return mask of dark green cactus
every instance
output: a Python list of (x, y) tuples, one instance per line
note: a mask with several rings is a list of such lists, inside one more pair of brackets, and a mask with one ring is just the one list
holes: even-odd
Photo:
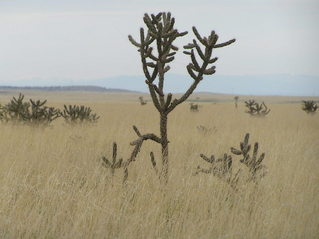
[(86, 123), (88, 122), (93, 123), (97, 122), (97, 121), (100, 117), (95, 114), (93, 114), (91, 108), (89, 107), (73, 105), (72, 107), (72, 105), (66, 106), (68, 105), (64, 105), (64, 109), (62, 113), (61, 111), (61, 115), (65, 120), (68, 123), (74, 124), (75, 123)]
[(307, 113), (315, 113), (317, 111), (318, 107), (318, 106), (314, 101), (310, 100), (308, 101), (302, 101), (303, 106), (302, 109), (303, 110)]
[(251, 174), (250, 180), (256, 181), (258, 172), (261, 178), (265, 175), (265, 168), (266, 168), (262, 163), (265, 157), (265, 153), (263, 153), (258, 157), (257, 158), (259, 145), (257, 141), (254, 145), (254, 146), (252, 155), (250, 155), (251, 146), (249, 143), (249, 133), (247, 133), (244, 138), (243, 142), (240, 142), (240, 149), (238, 149), (231, 147), (231, 152), (236, 155), (241, 155), (244, 157), (239, 161), (248, 167)]
[(266, 106), (264, 102), (263, 102), (260, 104), (256, 102), (254, 101), (256, 100), (247, 100), (249, 101), (245, 101), (246, 107), (249, 109), (245, 112), (253, 116), (266, 116), (270, 111), (267, 106)]

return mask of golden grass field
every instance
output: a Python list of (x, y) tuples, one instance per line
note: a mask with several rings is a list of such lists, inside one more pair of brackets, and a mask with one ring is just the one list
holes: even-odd
[[(50, 239), (73, 238), (162, 239), (166, 238), (199, 239), (208, 239), (305, 238), (319, 238), (319, 114), (309, 115), (302, 111), (300, 104), (279, 104), (281, 100), (292, 100), (285, 98), (267, 98), (272, 112), (265, 118), (253, 118), (245, 113), (244, 105), (240, 103), (236, 111), (233, 102), (212, 103), (208, 102), (200, 103), (201, 107), (198, 113), (190, 113), (188, 103), (183, 104), (170, 114), (168, 126), (170, 145), (169, 181), (167, 186), (161, 186), (152, 168), (148, 153), (153, 150), (158, 161), (160, 148), (152, 142), (145, 142), (137, 161), (130, 166), (127, 186), (122, 186), (123, 171), (117, 171), (113, 179), (109, 170), (101, 166), (101, 156), (111, 157), (113, 140), (118, 143), (118, 155), (124, 158), (128, 157), (133, 147), (128, 144), (137, 138), (131, 126), (136, 124), (142, 133), (159, 133), (158, 115), (151, 103), (141, 107), (137, 102), (138, 95), (77, 92), (65, 93), (25, 92), (26, 98), (47, 98), (50, 105), (61, 107), (65, 102), (89, 105), (101, 117), (96, 125), (72, 127), (64, 124), (62, 118), (55, 121), (51, 127), (45, 129), (0, 124), (0, 238), (33, 238)], [(199, 157), (200, 153), (219, 156), (230, 152), (230, 146), (238, 146), (247, 131), (251, 134), (250, 143), (259, 142), (261, 152), (267, 153), (264, 162), (268, 169), (268, 173), (257, 186), (251, 183), (241, 184), (237, 193), (226, 183), (210, 174), (192, 175), (199, 164), (203, 167), (209, 166)], [(196, 129), (200, 125), (214, 129), (211, 134), (204, 135)], [(18, 93), (0, 94), (0, 102), (3, 103)], [(239, 156), (233, 156), (235, 166), (239, 167)]]

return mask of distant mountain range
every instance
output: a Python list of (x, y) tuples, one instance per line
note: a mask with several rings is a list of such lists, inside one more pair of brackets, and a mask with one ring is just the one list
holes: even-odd
[[(206, 92), (230, 94), (249, 95), (273, 95), (296, 96), (319, 96), (319, 76), (299, 75), (278, 74), (272, 75), (232, 75), (228, 76), (215, 74), (217, 75), (208, 76), (200, 83), (195, 92)], [(48, 81), (39, 79), (12, 83), (10, 86), (22, 86), (27, 84), (28, 87), (51, 86), (50, 90), (82, 90), (105, 91), (124, 91), (147, 92), (148, 90), (143, 76), (119, 76), (115, 77), (93, 80), (63, 80)], [(165, 83), (165, 90), (176, 93), (184, 92), (192, 82), (192, 80), (188, 75), (167, 74), (167, 80)], [(74, 85), (71, 87), (68, 85)]]
[(4, 91), (9, 90), (32, 90), (51, 91), (82, 91), (101, 92), (134, 92), (136, 91), (132, 91), (123, 89), (109, 89), (104, 87), (87, 85), (76, 85), (72, 86), (0, 86), (0, 90)]

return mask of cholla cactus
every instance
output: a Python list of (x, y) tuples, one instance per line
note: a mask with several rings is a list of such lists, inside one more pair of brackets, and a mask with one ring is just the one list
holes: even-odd
[(1, 120), (6, 122), (11, 121), (18, 122), (22, 122), (27, 121), (26, 115), (27, 116), (28, 115), (29, 107), (30, 107), (30, 103), (24, 102), (24, 95), (20, 93), (19, 94), (18, 98), (14, 97), (11, 99), (9, 103), (2, 107), (2, 114)]
[(208, 173), (212, 173), (213, 175), (218, 177), (221, 178), (227, 177), (227, 175), (231, 173), (232, 167), (232, 157), (229, 155), (228, 155), (225, 153), (222, 158), (218, 158), (216, 161), (214, 155), (211, 155), (210, 158), (209, 158), (203, 154), (200, 154), (200, 157), (210, 164), (212, 165), (208, 168), (210, 169), (204, 169), (199, 166), (198, 167), (198, 171), (195, 173), (198, 174), (199, 172)]
[(139, 53), (142, 64), (143, 72), (146, 78), (146, 82), (154, 105), (160, 115), (160, 134), (159, 141), (154, 141), (161, 145), (162, 157), (162, 167), (160, 171), (161, 178), (166, 183), (168, 179), (168, 166), (169, 158), (167, 126), (168, 114), (176, 108), (180, 104), (187, 100), (196, 88), (198, 84), (202, 81), (205, 75), (211, 75), (215, 73), (215, 66), (211, 65), (217, 61), (217, 57), (213, 57), (212, 54), (214, 49), (227, 46), (235, 42), (235, 39), (222, 43), (217, 43), (219, 36), (213, 31), (206, 37), (201, 36), (195, 27), (191, 28), (196, 38), (190, 43), (184, 47), (184, 54), (189, 55), (191, 61), (186, 68), (193, 82), (185, 93), (180, 98), (174, 99), (172, 93), (165, 94), (164, 89), (165, 75), (170, 69), (169, 64), (175, 59), (175, 55), (178, 49), (175, 45), (175, 40), (186, 35), (188, 33), (178, 31), (175, 27), (175, 18), (171, 17), (171, 13), (162, 12), (156, 15), (152, 14), (145, 14), (143, 19), (147, 29), (140, 28), (139, 41), (134, 40), (130, 34), (128, 37), (130, 42), (136, 47)]
[(82, 105), (80, 106), (75, 105), (71, 106), (73, 105), (66, 106), (68, 105), (64, 105), (64, 109), (62, 113), (61, 111), (61, 115), (65, 120), (68, 123), (74, 124), (79, 123), (86, 123), (88, 122), (93, 123), (97, 122), (97, 121), (100, 117), (95, 114), (92, 114), (92, 111), (90, 107), (86, 107)]
[(234, 98), (235, 104), (235, 108), (237, 109), (238, 108), (238, 104), (239, 96), (235, 96)]
[[(123, 183), (126, 183), (128, 178), (128, 168), (130, 164), (136, 160), (138, 153), (139, 153), (144, 141), (148, 140), (152, 140), (159, 143), (160, 142), (160, 138), (156, 136), (157, 135), (151, 133), (145, 134), (141, 134), (139, 130), (138, 130), (136, 126), (133, 126), (133, 130), (134, 130), (138, 137), (138, 138), (130, 143), (130, 145), (134, 147), (128, 159), (124, 161), (121, 159), (117, 160), (117, 147), (116, 143), (113, 143), (113, 154), (112, 158), (113, 160), (111, 163), (106, 157), (102, 157), (103, 166), (108, 167), (106, 168), (111, 168), (112, 175), (114, 175), (115, 168), (116, 169), (123, 169), (124, 172)], [(156, 160), (155, 160), (153, 152), (151, 152), (150, 155), (152, 166), (154, 169), (157, 175), (160, 177), (157, 166)]]
[(146, 105), (147, 103), (147, 101), (142, 98), (144, 97), (140, 96), (139, 99), (140, 104), (142, 105)]
[(314, 101), (310, 100), (308, 101), (302, 101), (303, 106), (302, 109), (303, 110), (307, 113), (315, 113), (318, 108), (318, 106)]
[(266, 106), (264, 102), (263, 102), (260, 104), (256, 102), (254, 101), (256, 100), (247, 100), (249, 101), (245, 101), (246, 107), (249, 109), (245, 112), (253, 116), (266, 116), (270, 111), (267, 106)]
[(208, 135), (210, 135), (217, 132), (217, 129), (215, 125), (213, 128), (207, 127), (203, 125), (200, 125), (196, 127), (199, 133), (200, 133), (205, 136)]
[(190, 111), (194, 112), (198, 112), (199, 110), (199, 105), (198, 104), (190, 103)]
[(42, 102), (39, 100), (35, 101), (31, 99), (30, 100), (31, 106), (31, 110), (29, 110), (27, 115), (26, 116), (27, 120), (31, 123), (37, 125), (37, 124), (42, 125), (47, 125), (51, 123), (51, 122), (59, 117), (60, 117), (60, 112), (59, 110), (54, 108), (55, 107), (49, 107), (45, 106), (47, 100), (42, 101)]
[[(226, 154), (225, 153), (223, 157), (216, 160), (213, 154), (209, 157), (202, 154), (199, 156), (212, 166), (207, 169), (198, 166), (195, 175), (200, 174), (198, 173), (212, 174), (217, 177), (224, 180), (226, 182), (236, 191), (238, 190), (238, 183), (241, 170), (240, 167), (234, 175), (233, 172), (233, 161), (231, 156)], [(257, 157), (258, 151), (258, 142), (255, 142), (252, 157), (250, 154), (251, 145), (248, 144), (249, 138), (248, 132), (245, 136), (244, 141), (240, 143), (240, 149), (236, 149), (231, 146), (231, 152), (236, 155), (241, 155), (244, 157), (239, 161), (249, 169), (249, 174), (248, 181), (258, 182), (258, 179), (262, 178), (266, 173), (266, 167), (262, 163), (266, 153), (262, 153), (259, 157)]]
[(238, 176), (240, 172), (240, 170), (238, 170), (234, 175), (233, 173), (233, 169), (232, 164), (233, 166), (232, 156), (226, 154), (226, 153), (222, 156), (224, 157), (219, 158), (216, 160), (214, 154), (209, 157), (205, 156), (204, 154), (200, 154), (200, 157), (210, 164), (210, 167), (207, 169), (203, 168), (200, 166), (198, 166), (196, 171), (195, 171), (194, 175), (198, 175), (200, 173), (211, 174), (224, 181), (230, 185), (236, 192), (237, 190), (237, 185), (239, 178)]
[(122, 167), (123, 160), (122, 158), (118, 159), (117, 158), (117, 145), (115, 141), (113, 144), (113, 146), (112, 161), (109, 161), (106, 157), (102, 157), (103, 162), (103, 166), (107, 168), (111, 169), (112, 176), (114, 175), (115, 169), (118, 169)]
[(6, 105), (0, 108), (1, 112), (0, 115), (0, 119), (5, 122), (14, 121), (12, 122), (20, 123), (31, 124), (35, 126), (46, 126), (50, 124), (53, 120), (57, 119), (60, 115), (59, 110), (53, 107), (49, 107), (45, 106), (47, 101), (45, 100), (41, 102), (40, 100), (35, 101), (30, 98), (30, 102), (24, 102), (24, 95), (20, 93), (18, 98), (13, 97), (13, 99)]
[(265, 168), (266, 168), (262, 163), (263, 159), (264, 161), (265, 153), (263, 153), (258, 157), (257, 158), (258, 153), (258, 149), (259, 145), (257, 141), (254, 145), (253, 153), (251, 156), (250, 153), (251, 146), (249, 143), (249, 133), (247, 133), (244, 138), (243, 142), (240, 142), (240, 149), (238, 149), (231, 147), (231, 152), (236, 155), (241, 155), (244, 157), (239, 161), (248, 167), (249, 168), (250, 176), (249, 180), (255, 181), (257, 180), (257, 176), (262, 177), (266, 174)]

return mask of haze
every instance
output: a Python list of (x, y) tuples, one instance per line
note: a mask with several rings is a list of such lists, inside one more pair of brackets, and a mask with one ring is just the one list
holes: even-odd
[[(187, 43), (194, 37), (190, 29), (194, 24), (202, 34), (207, 34), (214, 29), (220, 37), (221, 42), (235, 37), (238, 41), (229, 47), (216, 50), (216, 55), (220, 59), (216, 62), (217, 70), (216, 75), (267, 75), (272, 74), (306, 75), (319, 76), (319, 47), (317, 41), (319, 34), (319, 2), (315, 0), (271, 0), (255, 1), (249, 0), (199, 1), (167, 1), (151, 1), (141, 0), (132, 2), (127, 0), (120, 1), (84, 0), (51, 1), (43, 0), (0, 0), (0, 85), (28, 85), (32, 84), (43, 85), (56, 85), (64, 81), (76, 83), (88, 82), (110, 77), (142, 75), (140, 60), (136, 48), (129, 43), (126, 35), (131, 34), (137, 38), (139, 29), (143, 25), (142, 18), (144, 13), (156, 13), (160, 11), (170, 11), (176, 19), (176, 26), (180, 31), (189, 30), (188, 36), (178, 42), (179, 47)], [(170, 73), (186, 75), (185, 65), (189, 62), (188, 57), (179, 52)]]

